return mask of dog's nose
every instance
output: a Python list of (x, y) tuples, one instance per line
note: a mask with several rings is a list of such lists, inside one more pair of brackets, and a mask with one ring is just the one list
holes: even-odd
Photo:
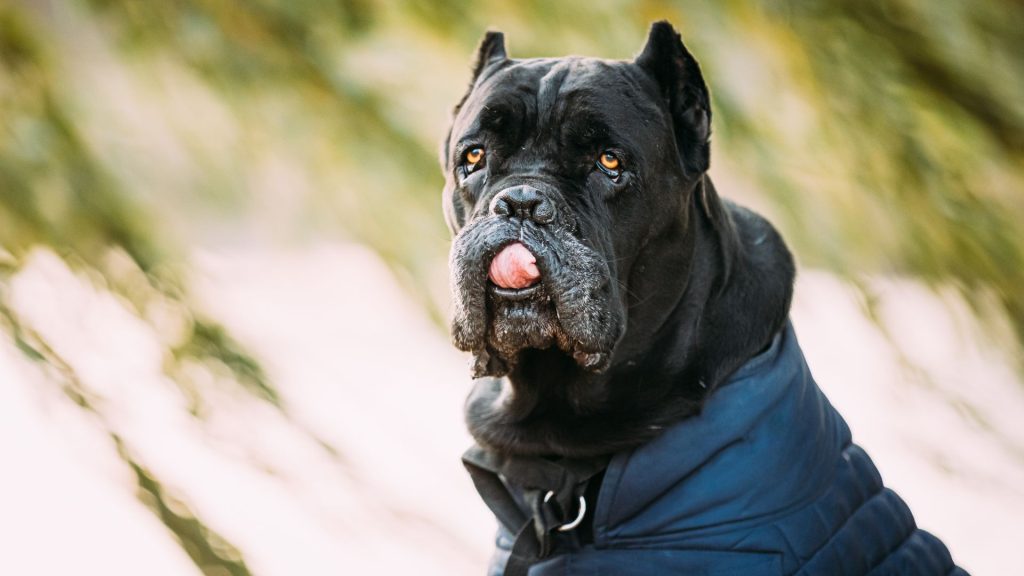
[(554, 202), (538, 190), (529, 186), (522, 185), (505, 189), (498, 193), (492, 201), (490, 206), (492, 214), (509, 217), (516, 217), (524, 219), (530, 219), (539, 224), (547, 224), (554, 220), (555, 212)]

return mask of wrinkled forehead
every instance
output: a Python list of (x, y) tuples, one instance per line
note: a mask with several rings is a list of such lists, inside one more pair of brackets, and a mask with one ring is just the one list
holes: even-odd
[(455, 139), (485, 131), (499, 132), (512, 131), (520, 127), (531, 128), (536, 136), (548, 135), (555, 138), (570, 134), (585, 134), (592, 137), (626, 145), (648, 132), (643, 126), (652, 122), (665, 122), (667, 116), (653, 80), (632, 63), (579, 57), (515, 60), (479, 79), (456, 118), (452, 135)]

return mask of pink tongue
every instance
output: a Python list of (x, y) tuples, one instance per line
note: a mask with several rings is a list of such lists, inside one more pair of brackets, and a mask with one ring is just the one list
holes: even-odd
[(517, 242), (507, 246), (492, 260), (489, 271), (489, 279), (500, 287), (508, 289), (519, 289), (531, 286), (540, 278), (540, 273), (536, 265), (536, 258), (525, 246)]

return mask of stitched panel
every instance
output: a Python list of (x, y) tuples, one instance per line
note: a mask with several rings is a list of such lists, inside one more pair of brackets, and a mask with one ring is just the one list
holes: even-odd
[(954, 564), (948, 550), (944, 544), (933, 535), (923, 530), (918, 529), (871, 572), (869, 576), (927, 576), (938, 575), (967, 576), (966, 572)]

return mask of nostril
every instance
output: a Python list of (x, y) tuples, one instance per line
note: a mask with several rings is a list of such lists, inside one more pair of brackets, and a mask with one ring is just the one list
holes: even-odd
[(555, 212), (553, 203), (549, 201), (539, 201), (532, 211), (532, 216), (535, 221), (540, 224), (546, 224), (551, 222), (554, 218)]
[(498, 195), (491, 204), (491, 210), (493, 214), (501, 216), (510, 216), (512, 212), (511, 208), (501, 195)]

